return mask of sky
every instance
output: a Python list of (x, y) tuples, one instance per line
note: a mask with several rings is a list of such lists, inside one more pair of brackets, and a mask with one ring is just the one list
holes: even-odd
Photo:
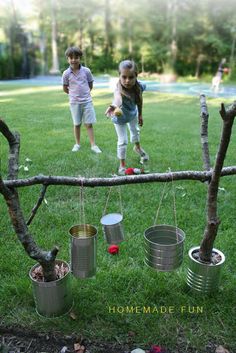
[(17, 11), (18, 13), (18, 11), (23, 14), (28, 15), (32, 12), (32, 2), (29, 0), (2, 0), (3, 2), (8, 3), (10, 4), (11, 2), (15, 4), (14, 5)]

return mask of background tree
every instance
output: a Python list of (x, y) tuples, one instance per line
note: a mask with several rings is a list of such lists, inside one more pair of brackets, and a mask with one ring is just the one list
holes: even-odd
[(116, 68), (119, 61), (126, 58), (132, 58), (137, 62), (142, 71), (162, 73), (168, 70), (175, 71), (177, 75), (190, 75), (199, 77), (203, 74), (214, 75), (218, 64), (224, 56), (227, 60), (227, 65), (230, 65), (232, 78), (234, 77), (235, 59), (236, 25), (236, 16), (232, 10), (234, 6), (233, 0), (225, 0), (223, 7), (221, 0), (184, 0), (180, 2), (176, 0), (149, 0), (147, 5), (146, 1), (103, 0), (99, 2), (95, 0), (79, 0), (73, 3), (62, 0), (30, 0), (26, 3), (32, 6), (30, 17), (20, 5), (20, 1), (14, 0), (2, 0), (0, 4), (0, 23), (2, 30), (0, 30), (0, 78), (10, 78), (27, 76), (27, 66), (31, 76), (39, 72), (44, 74), (48, 73), (49, 68), (54, 72), (62, 71), (66, 65), (64, 54), (66, 48), (70, 45), (80, 45), (84, 52), (84, 63), (91, 67), (94, 72), (107, 72)]

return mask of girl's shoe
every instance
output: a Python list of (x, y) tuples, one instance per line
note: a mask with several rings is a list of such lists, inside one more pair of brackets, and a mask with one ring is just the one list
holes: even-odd
[(149, 155), (144, 151), (145, 150), (141, 148), (139, 149), (135, 146), (134, 145), (133, 151), (138, 154), (141, 158), (143, 162), (146, 161), (150, 160), (149, 159)]
[(126, 167), (124, 167), (120, 166), (118, 170), (118, 175), (124, 176), (125, 174)]

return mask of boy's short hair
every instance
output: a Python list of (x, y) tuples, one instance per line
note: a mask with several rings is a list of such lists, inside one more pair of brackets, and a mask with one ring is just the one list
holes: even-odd
[(78, 47), (69, 47), (65, 52), (65, 54), (66, 58), (74, 56), (82, 57), (83, 53), (81, 49)]

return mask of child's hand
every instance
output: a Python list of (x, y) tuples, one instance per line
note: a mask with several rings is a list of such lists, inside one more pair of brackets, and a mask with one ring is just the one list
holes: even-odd
[(143, 119), (141, 114), (138, 118), (138, 122), (139, 126), (143, 126)]
[(123, 114), (122, 110), (118, 107), (116, 107), (114, 111), (114, 115), (118, 117), (123, 115)]
[(106, 109), (105, 114), (107, 117), (112, 117), (114, 114), (115, 107), (111, 105)]
[(109, 117), (116, 116), (118, 117), (123, 115), (123, 114), (122, 110), (118, 107), (114, 105), (110, 105), (107, 109), (105, 113), (106, 116)]

